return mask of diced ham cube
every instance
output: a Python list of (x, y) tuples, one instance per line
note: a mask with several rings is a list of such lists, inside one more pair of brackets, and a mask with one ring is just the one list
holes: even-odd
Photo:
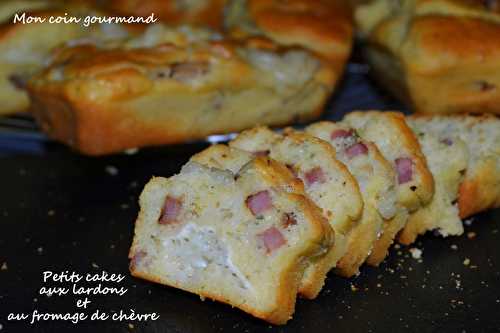
[(295, 178), (298, 178), (298, 174), (297, 171), (294, 166), (290, 164), (286, 164), (287, 169), (293, 174)]
[(316, 167), (306, 172), (304, 176), (305, 177), (306, 185), (309, 186), (313, 185), (314, 183), (318, 183), (323, 184), (326, 180), (326, 178), (324, 173), (321, 167)]
[(360, 142), (359, 142), (347, 148), (345, 152), (348, 158), (351, 159), (357, 156), (361, 155), (365, 155), (368, 153), (368, 149), (366, 145)]
[(286, 240), (280, 231), (280, 230), (275, 227), (270, 227), (263, 232), (257, 235), (264, 245), (268, 254), (279, 248), (285, 244), (286, 244)]
[(260, 151), (253, 152), (254, 156), (258, 157), (262, 156), (260, 157), (265, 157), (269, 155), (270, 151), (268, 150), (264, 150)]
[(158, 222), (159, 224), (164, 225), (179, 223), (178, 218), (182, 208), (182, 200), (169, 196), (167, 196)]
[(412, 181), (413, 177), (413, 161), (409, 158), (399, 158), (395, 160), (397, 175), (398, 173), (398, 182), (399, 184), (403, 184)]
[(265, 211), (271, 208), (272, 208), (272, 200), (270, 195), (268, 191), (266, 190), (265, 190), (249, 196), (246, 200), (246, 205), (255, 216), (259, 215)]
[(348, 130), (340, 129), (333, 131), (330, 136), (331, 140), (334, 140), (340, 138), (347, 138), (352, 136), (352, 131)]

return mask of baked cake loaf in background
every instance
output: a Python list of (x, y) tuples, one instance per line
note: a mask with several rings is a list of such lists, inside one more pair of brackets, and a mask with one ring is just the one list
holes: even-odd
[(89, 42), (107, 41), (126, 37), (139, 27), (131, 25), (123, 26), (111, 24), (96, 24), (86, 27), (81, 24), (48, 23), (48, 21), (35, 23), (23, 24), (19, 22), (13, 24), (13, 16), (17, 13), (26, 12), (26, 17), (30, 16), (47, 19), (51, 16), (64, 16), (66, 12), (70, 16), (80, 18), (90, 15), (103, 15), (103, 13), (85, 5), (85, 1), (74, 0), (66, 3), (59, 1), (22, 1), (4, 0), (0, 5), (0, 15), (1, 19), (0, 30), (0, 101), (0, 114), (5, 114), (28, 111), (30, 103), (25, 87), (28, 80), (50, 62), (52, 51), (61, 45), (68, 43), (74, 44)]
[(28, 89), (33, 102), (33, 111), (43, 128), (50, 136), (67, 144), (84, 154), (97, 155), (122, 151), (129, 148), (182, 142), (206, 137), (211, 134), (238, 131), (260, 124), (280, 125), (313, 119), (319, 116), (336, 80), (336, 74), (329, 62), (304, 49), (284, 48), (272, 43), (261, 43), (253, 39), (234, 41), (210, 30), (185, 26), (173, 28), (158, 24), (151, 26), (140, 36), (118, 43), (68, 46), (55, 54), (49, 67), (29, 82)]
[(365, 42), (365, 49), (368, 61), (372, 64), (375, 77), (396, 95), (407, 102), (415, 111), (423, 113), (440, 113), (463, 112), (492, 113), (500, 114), (500, 1), (442, 0), (374, 0), (365, 2), (356, 9), (355, 16), (360, 36)]
[(284, 2), (277, 0), (233, 0), (228, 2), (225, 14), (225, 26), (232, 38), (251, 38), (266, 37), (278, 44), (291, 47), (299, 47), (309, 50), (330, 61), (335, 73), (334, 84), (338, 81), (342, 74), (346, 63), (351, 52), (353, 36), (352, 10), (348, 0), (293, 0)]

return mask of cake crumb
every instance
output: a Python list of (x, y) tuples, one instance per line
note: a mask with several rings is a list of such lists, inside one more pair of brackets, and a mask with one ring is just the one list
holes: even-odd
[(43, 253), (43, 247), (38, 247), (37, 250), (38, 253), (41, 254)]
[(129, 205), (125, 203), (124, 203), (120, 205), (120, 208), (124, 210), (128, 209), (129, 207)]
[(454, 244), (453, 243), (450, 247), (451, 249), (455, 251), (458, 250), (458, 246)]
[(422, 252), (424, 252), (420, 249), (416, 248), (410, 248), (409, 250), (411, 254), (414, 259), (420, 259), (422, 256)]
[(469, 232), (468, 231), (467, 236), (469, 239), (473, 239), (475, 238), (477, 234), (474, 232)]
[(0, 325), (0, 330), (4, 329), (3, 328), (3, 325), (1, 323)]
[(469, 258), (465, 258), (463, 262), (464, 266), (469, 266), (470, 264), (470, 259)]
[(398, 244), (395, 244), (394, 247), (395, 249), (399, 249), (402, 247)]
[(55, 215), (55, 211), (51, 209), (51, 211), (50, 209), (47, 213), (48, 216), (54, 216)]
[(124, 152), (124, 154), (129, 155), (134, 155), (138, 153), (139, 149), (137, 148), (129, 148), (131, 149), (126, 149)]
[(468, 226), (472, 225), (473, 219), (474, 218), (469, 218), (471, 219), (466, 219), (464, 222), (465, 225)]
[(99, 268), (99, 266), (94, 262), (92, 262), (91, 265), (93, 268)]
[(128, 327), (131, 331), (132, 330), (135, 328), (134, 324), (130, 323), (129, 322)]
[(8, 270), (7, 262), (4, 262), (1, 267), (0, 269), (4, 271), (7, 270)]
[(358, 289), (355, 285), (351, 283), (351, 290), (354, 292), (358, 291)]
[(115, 166), (109, 165), (105, 167), (105, 170), (109, 175), (114, 176), (118, 175), (119, 171), (118, 170)]

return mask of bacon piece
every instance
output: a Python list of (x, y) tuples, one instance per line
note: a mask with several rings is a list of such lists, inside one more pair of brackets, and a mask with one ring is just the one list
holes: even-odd
[(452, 146), (453, 144), (453, 140), (449, 138), (445, 138), (441, 140), (441, 143), (446, 144), (448, 146)]
[(348, 158), (351, 159), (359, 155), (364, 155), (368, 153), (368, 149), (366, 145), (360, 142), (361, 143), (357, 143), (347, 148), (346, 151), (345, 151)]
[(340, 138), (346, 138), (351, 137), (353, 133), (352, 132), (351, 130), (338, 129), (338, 130), (333, 131), (330, 136), (331, 140), (334, 140)]
[(284, 228), (288, 228), (290, 226), (295, 225), (297, 224), (297, 220), (295, 218), (292, 213), (284, 213), (282, 217), (282, 224)]
[(191, 81), (208, 73), (209, 69), (209, 64), (204, 62), (186, 62), (182, 63), (176, 63), (171, 66), (170, 77), (175, 80), (182, 82), (188, 83)]
[(265, 247), (266, 247), (266, 251), (268, 254), (273, 252), (275, 250), (286, 244), (286, 240), (280, 231), (275, 227), (270, 227), (263, 232), (257, 235), (262, 242), (263, 242)]
[(181, 211), (182, 207), (182, 200), (169, 196), (167, 196), (158, 222), (159, 224), (164, 225), (174, 224), (179, 222), (177, 219)]
[(321, 167), (316, 167), (306, 172), (305, 175), (306, 185), (309, 186), (317, 182), (321, 184), (325, 182), (326, 178), (324, 173)]
[(396, 168), (396, 170), (398, 174), (398, 182), (399, 184), (403, 184), (412, 181), (413, 177), (413, 161), (409, 158), (399, 158), (395, 160)]
[(265, 190), (249, 196), (246, 200), (246, 204), (247, 206), (254, 215), (258, 215), (271, 208), (272, 208), (272, 202), (271, 197), (268, 191), (266, 190)]
[(270, 151), (268, 150), (265, 150), (261, 151), (257, 151), (253, 153), (254, 156), (259, 157), (265, 157), (269, 155), (270, 153)]

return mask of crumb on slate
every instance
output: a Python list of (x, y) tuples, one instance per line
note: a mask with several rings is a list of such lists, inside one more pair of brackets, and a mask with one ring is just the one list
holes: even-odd
[(477, 234), (474, 232), (469, 232), (468, 231), (467, 236), (469, 239), (473, 239), (475, 238)]
[(411, 254), (414, 259), (421, 259), (423, 250), (416, 248), (410, 248), (409, 250)]
[(129, 323), (128, 326), (129, 329), (132, 330), (136, 327), (131, 323)]
[(8, 270), (7, 262), (4, 262), (1, 267), (0, 269), (4, 271), (7, 270)]
[(468, 226), (472, 225), (473, 219), (474, 218), (469, 218), (471, 219), (466, 219), (464, 222), (465, 225)]
[(55, 211), (51, 209), (51, 211), (50, 209), (47, 213), (48, 216), (54, 216), (55, 215)]
[(458, 246), (454, 244), (453, 243), (450, 247), (451, 249), (455, 251), (458, 250)]
[(91, 265), (93, 268), (99, 268), (99, 266), (94, 262), (92, 262)]
[(140, 148), (129, 148), (131, 149), (126, 149), (124, 152), (124, 154), (129, 155), (134, 155), (138, 153), (139, 149)]
[(109, 175), (114, 176), (118, 175), (119, 171), (115, 166), (109, 165), (105, 167), (105, 170)]
[(41, 246), (37, 248), (37, 252), (40, 254), (44, 253), (43, 252), (43, 246), (42, 248)]
[(470, 259), (469, 258), (465, 258), (463, 262), (464, 267), (465, 266), (469, 266), (470, 264)]
[(351, 290), (354, 292), (358, 291), (358, 289), (355, 285), (351, 283)]

